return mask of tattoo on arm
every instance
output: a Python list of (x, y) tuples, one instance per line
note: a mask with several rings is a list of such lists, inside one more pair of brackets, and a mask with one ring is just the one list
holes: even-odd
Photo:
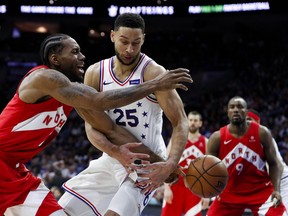
[(83, 84), (78, 83), (74, 83), (72, 84), (68, 79), (68, 78), (57, 72), (52, 74), (48, 78), (52, 85), (55, 86), (57, 94), (62, 97), (70, 101), (77, 99), (79, 97), (83, 96), (87, 92), (88, 86), (84, 86)]

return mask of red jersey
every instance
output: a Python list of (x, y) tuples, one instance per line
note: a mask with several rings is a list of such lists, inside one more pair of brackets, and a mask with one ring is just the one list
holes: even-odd
[[(172, 204), (166, 203), (164, 200), (162, 209), (161, 216), (174, 216), (189, 215), (193, 215), (197, 216), (201, 215), (201, 198), (195, 195), (185, 186), (183, 177), (179, 176), (178, 180), (175, 184), (171, 185), (171, 189), (173, 193), (173, 197)], [(178, 164), (184, 168), (184, 172), (186, 172), (186, 169), (192, 160), (206, 153), (206, 138), (202, 134), (196, 142), (192, 142), (188, 139), (186, 144), (185, 149)]]
[(205, 136), (201, 135), (200, 135), (199, 139), (195, 142), (192, 142), (188, 139), (184, 150), (179, 162), (179, 165), (184, 168), (188, 168), (189, 165), (192, 160), (196, 158), (205, 154), (206, 150), (206, 143)]
[[(1, 169), (0, 176), (0, 216), (7, 207), (22, 203), (29, 191), (38, 187), (40, 180), (32, 175), (26, 168), (23, 163), (27, 162), (32, 159), (35, 155), (41, 151), (56, 137), (66, 121), (70, 113), (73, 108), (59, 102), (53, 98), (36, 104), (28, 104), (22, 101), (19, 97), (17, 88), (17, 91), (12, 99), (1, 113), (0, 118), (0, 165)], [(26, 76), (40, 68), (48, 68), (45, 66), (38, 66), (29, 71)]]
[(251, 122), (248, 130), (244, 136), (240, 138), (236, 138), (231, 135), (227, 126), (220, 128), (220, 142), (219, 157), (225, 164), (229, 173), (229, 180), (226, 187), (220, 196), (222, 202), (237, 203), (241, 200), (241, 203), (257, 204), (263, 201), (264, 193), (269, 195), (274, 191), (271, 180), (267, 172), (265, 155), (260, 141), (259, 132), (259, 125), (253, 122)]

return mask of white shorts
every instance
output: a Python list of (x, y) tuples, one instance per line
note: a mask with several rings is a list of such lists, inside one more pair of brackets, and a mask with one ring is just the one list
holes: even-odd
[(148, 194), (143, 194), (140, 188), (135, 187), (134, 181), (130, 178), (125, 178), (127, 173), (123, 166), (116, 160), (103, 153), (103, 156), (96, 160), (91, 161), (87, 169), (83, 171), (76, 176), (66, 182), (63, 187), (66, 191), (58, 202), (65, 210), (68, 213), (72, 216), (104, 215), (108, 209), (113, 211), (122, 216), (139, 216), (152, 197), (155, 191)]
[(6, 216), (22, 216), (26, 215), (33, 216), (67, 216), (63, 210), (57, 203), (56, 199), (53, 196), (49, 189), (45, 186), (43, 182), (41, 182), (41, 183), (36, 190), (30, 191), (25, 200), (23, 204), (18, 205), (7, 208), (7, 209), (4, 214)]
[(288, 166), (286, 165), (285, 164), (282, 175), (281, 176), (280, 186), (280, 190), (282, 198), (282, 201), (286, 209), (288, 215)]

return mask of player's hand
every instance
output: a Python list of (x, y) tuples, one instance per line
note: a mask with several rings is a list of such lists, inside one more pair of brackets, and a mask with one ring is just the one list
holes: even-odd
[(186, 91), (188, 90), (188, 87), (183, 84), (183, 82), (190, 83), (194, 82), (193, 81), (189, 73), (189, 69), (179, 68), (177, 69), (171, 70), (167, 70), (167, 72), (159, 75), (154, 79), (160, 83), (157, 85), (159, 90), (165, 90), (178, 88), (182, 89)]
[(187, 176), (186, 175), (183, 170), (183, 166), (182, 168), (179, 164), (176, 169), (171, 173), (165, 181), (165, 183), (173, 184), (177, 182), (179, 177), (179, 175), (183, 177), (183, 178)]
[(282, 202), (282, 198), (279, 192), (277, 191), (273, 191), (271, 198), (271, 200), (273, 203), (275, 208)]
[(163, 198), (167, 203), (172, 204), (173, 197), (173, 193), (169, 185), (170, 184), (164, 184), (164, 196)]
[(202, 207), (201, 209), (203, 210), (207, 210), (209, 207), (210, 202), (210, 198), (203, 198), (201, 199)]
[(144, 165), (140, 166), (138, 170), (137, 171), (139, 177), (145, 179), (145, 180), (137, 182), (136, 181), (136, 185), (144, 189), (141, 191), (144, 193), (152, 191), (161, 186), (169, 176), (175, 169), (175, 168), (165, 162), (157, 162), (152, 164)]
[(141, 164), (149, 164), (149, 162), (148, 160), (150, 156), (148, 154), (140, 153), (135, 153), (131, 151), (132, 149), (144, 144), (138, 143), (126, 143), (126, 144), (119, 146), (119, 148), (117, 152), (117, 155), (113, 155), (113, 157), (119, 161), (125, 168), (127, 172), (132, 172), (137, 169), (139, 168), (139, 164), (135, 163), (135, 161), (140, 161)]

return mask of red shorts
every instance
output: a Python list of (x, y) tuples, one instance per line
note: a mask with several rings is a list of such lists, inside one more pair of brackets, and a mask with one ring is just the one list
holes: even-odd
[(171, 189), (173, 193), (173, 197), (172, 204), (166, 203), (164, 200), (163, 204), (161, 216), (179, 216), (186, 215), (201, 216), (201, 198), (193, 194), (189, 189), (185, 187), (182, 176), (181, 178), (180, 176), (178, 182), (172, 185)]
[[(9, 160), (4, 161), (3, 158), (0, 158), (0, 170), (1, 168), (0, 177), (0, 215), (3, 215), (6, 210), (14, 211), (16, 207), (18, 212), (19, 208), (24, 209), (28, 206), (32, 206), (33, 209), (36, 209), (35, 215), (39, 215), (43, 216), (47, 215), (61, 209), (53, 195), (49, 190), (44, 184), (40, 184), (42, 180), (32, 175), (30, 171), (26, 168), (24, 164), (17, 164), (7, 161)], [(23, 214), (21, 209), (21, 215), (33, 215), (29, 213)], [(43, 214), (43, 209), (45, 209)], [(40, 211), (38, 214), (38, 210)]]
[[(5, 215), (9, 216), (10, 215), (17, 215), (42, 216), (46, 216), (50, 215), (55, 212), (62, 209), (62, 208), (57, 202), (50, 190), (45, 186), (43, 182), (42, 182), (36, 190), (34, 190), (30, 191), (23, 203), (10, 207), (5, 211)], [(64, 215), (66, 213), (61, 213)]]
[(235, 215), (235, 216), (243, 214), (245, 209), (247, 208), (251, 210), (254, 216), (264, 216), (262, 215), (269, 216), (281, 216), (283, 215), (285, 211), (285, 206), (281, 203), (276, 209), (273, 205), (273, 201), (272, 203), (271, 198), (270, 196), (266, 201), (260, 204), (253, 204), (253, 205), (245, 203), (241, 203), (237, 204), (233, 203), (227, 203), (219, 201), (217, 198), (215, 199), (209, 208), (206, 216), (228, 216)]

